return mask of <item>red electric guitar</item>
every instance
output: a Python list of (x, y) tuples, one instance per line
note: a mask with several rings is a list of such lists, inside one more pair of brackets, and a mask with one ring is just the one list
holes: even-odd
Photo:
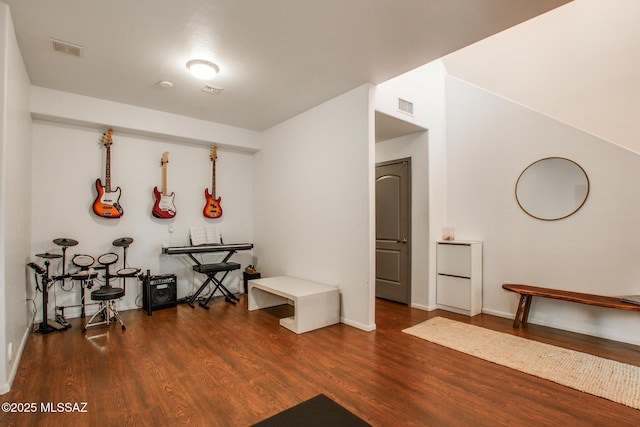
[(96, 180), (96, 187), (98, 195), (93, 204), (93, 210), (96, 215), (106, 218), (120, 218), (123, 214), (123, 210), (119, 203), (121, 191), (119, 187), (114, 191), (111, 191), (110, 158), (110, 148), (113, 142), (112, 139), (113, 130), (109, 129), (104, 133), (102, 142), (107, 149), (106, 158), (106, 171), (105, 175), (106, 185), (102, 186), (100, 178)]
[(204, 216), (208, 218), (218, 218), (222, 216), (221, 197), (216, 198), (216, 169), (217, 147), (213, 146), (211, 150), (210, 159), (213, 165), (212, 168), (212, 191), (210, 194), (208, 189), (205, 189), (205, 193), (206, 203), (204, 207), (203, 212)]
[(160, 163), (163, 169), (162, 192), (158, 191), (157, 185), (154, 189), (155, 201), (152, 211), (153, 216), (159, 218), (173, 218), (176, 214), (176, 209), (174, 203), (175, 194), (172, 192), (171, 194), (167, 194), (167, 168), (169, 152), (165, 152)]

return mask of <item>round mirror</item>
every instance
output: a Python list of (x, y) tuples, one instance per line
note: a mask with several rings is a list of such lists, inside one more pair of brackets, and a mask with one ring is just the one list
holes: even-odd
[(519, 205), (526, 213), (535, 218), (542, 220), (556, 220), (568, 217), (580, 209), (585, 202), (589, 192), (589, 182), (585, 171), (576, 163), (568, 159), (557, 157), (551, 157), (539, 160), (528, 166), (519, 177), (516, 184), (516, 198)]

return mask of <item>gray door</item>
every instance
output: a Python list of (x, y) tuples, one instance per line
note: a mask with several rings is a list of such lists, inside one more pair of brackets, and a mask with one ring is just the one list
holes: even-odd
[(411, 168), (410, 159), (403, 159), (395, 161), (376, 164), (376, 297), (390, 300), (406, 304), (410, 304), (411, 286), (411, 267), (410, 263), (411, 243)]

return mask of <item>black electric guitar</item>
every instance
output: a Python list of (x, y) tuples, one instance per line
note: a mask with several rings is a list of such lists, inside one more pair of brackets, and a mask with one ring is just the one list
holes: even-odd
[(97, 179), (95, 184), (98, 194), (96, 199), (93, 204), (93, 210), (96, 215), (106, 218), (120, 218), (123, 214), (123, 210), (119, 203), (121, 192), (119, 186), (115, 191), (111, 191), (110, 155), (110, 148), (113, 142), (112, 139), (113, 130), (109, 129), (104, 133), (102, 142), (106, 148), (106, 169), (105, 176), (106, 186), (102, 185), (100, 178)]

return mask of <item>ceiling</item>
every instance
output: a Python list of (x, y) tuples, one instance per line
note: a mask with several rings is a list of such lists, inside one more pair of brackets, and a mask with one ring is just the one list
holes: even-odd
[[(380, 83), (563, 4), (569, 0), (188, 0), (56, 0), (1, 0), (10, 6), (19, 45), (32, 85), (163, 111), (243, 128), (261, 131), (365, 83)], [(224, 89), (216, 95), (200, 91), (205, 84), (189, 75), (185, 63), (194, 57), (209, 60), (219, 65), (220, 73), (209, 83)], [(51, 38), (83, 47), (81, 57), (53, 51)], [(161, 88), (159, 81), (172, 81), (173, 88)]]

